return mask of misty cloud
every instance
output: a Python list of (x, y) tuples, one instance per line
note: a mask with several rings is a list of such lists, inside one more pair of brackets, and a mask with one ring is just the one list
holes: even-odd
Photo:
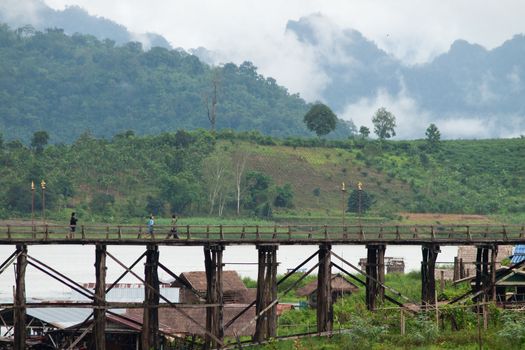
[(404, 88), (399, 94), (393, 96), (384, 90), (378, 90), (374, 98), (362, 98), (356, 103), (348, 105), (339, 116), (343, 119), (348, 120), (352, 120), (358, 129), (361, 126), (366, 126), (373, 132), (372, 118), (375, 113), (380, 107), (384, 107), (389, 111), (395, 115), (397, 127), (395, 128), (396, 132), (394, 139), (404, 139), (423, 138), (426, 129), (431, 122), (432, 118), (431, 114), (427, 111), (422, 110), (414, 99), (410, 97)]

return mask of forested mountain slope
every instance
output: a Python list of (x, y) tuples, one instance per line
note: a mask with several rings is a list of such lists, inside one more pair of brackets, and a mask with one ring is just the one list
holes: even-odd
[[(525, 162), (519, 161), (525, 153), (525, 139), (454, 141), (442, 141), (437, 149), (429, 150), (424, 140), (405, 142), (390, 141), (382, 144), (367, 140), (324, 141), (317, 138), (305, 139), (292, 138), (276, 139), (253, 132), (243, 133), (218, 132), (215, 136), (207, 131), (200, 130), (139, 137), (129, 132), (104, 140), (85, 133), (71, 145), (49, 145), (43, 148), (27, 148), (18, 141), (0, 142), (0, 217), (28, 216), (31, 212), (31, 180), (38, 184), (42, 178), (47, 182), (46, 205), (52, 217), (67, 217), (67, 212), (74, 209), (85, 219), (93, 215), (103, 221), (145, 217), (149, 213), (166, 216), (173, 212), (183, 213), (185, 217), (202, 215), (214, 217), (236, 216), (238, 197), (241, 217), (262, 216), (299, 217), (303, 221), (312, 218), (340, 218), (342, 202), (341, 182), (345, 182), (348, 190), (343, 200), (351, 211), (352, 193), (359, 181), (363, 183), (363, 211), (385, 217), (397, 217), (398, 213), (407, 212), (480, 214), (507, 214), (517, 220), (525, 214)], [(40, 191), (36, 191), (37, 211), (40, 211)], [(240, 179), (238, 188), (236, 178)]]
[[(239, 65), (229, 64), (216, 68), (204, 64), (195, 56), (179, 51), (156, 47), (148, 51), (143, 50), (141, 44), (133, 42), (120, 46), (109, 40), (100, 41), (92, 36), (80, 35), (67, 36), (59, 29), (36, 32), (24, 30), (13, 31), (3, 24), (0, 28), (0, 129), (8, 139), (20, 138), (27, 141), (35, 130), (47, 130), (51, 137), (51, 142), (71, 142), (87, 129), (97, 136), (111, 137), (116, 133), (130, 129), (139, 134), (155, 134), (165, 131), (181, 129), (209, 128), (206, 100), (211, 109), (215, 82), (217, 86), (217, 129), (256, 130), (269, 135), (312, 135), (305, 127), (302, 119), (309, 106), (297, 95), (290, 94), (273, 79), (261, 76), (250, 62)], [(340, 122), (334, 136), (345, 137), (350, 134), (346, 124)]]

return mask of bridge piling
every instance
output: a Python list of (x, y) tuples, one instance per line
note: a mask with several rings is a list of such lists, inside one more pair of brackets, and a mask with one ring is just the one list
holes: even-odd
[(257, 245), (258, 255), (258, 276), (257, 283), (256, 308), (256, 316), (266, 310), (256, 321), (256, 327), (254, 337), (255, 341), (260, 342), (268, 338), (276, 336), (277, 318), (277, 307), (275, 301), (277, 298), (277, 245)]
[(25, 283), (25, 275), (27, 264), (27, 245), (17, 245), (17, 251), (19, 254), (17, 258), (16, 273), (15, 301), (14, 316), (14, 350), (21, 350), (25, 349), (26, 333), (26, 306)]
[(142, 350), (159, 349), (159, 327), (158, 308), (156, 307), (159, 303), (159, 282), (158, 273), (159, 251), (157, 245), (148, 244), (146, 253), (145, 274), (145, 284), (152, 287), (151, 288), (145, 287), (145, 294), (143, 318), (142, 341)]
[(332, 302), (331, 279), (331, 245), (327, 244), (319, 245), (319, 261), (317, 287), (317, 333), (326, 332), (331, 332), (333, 328), (333, 307)]
[(497, 254), (497, 245), (477, 245), (476, 264), (476, 273), (474, 290), (477, 292), (482, 291), (481, 295), (477, 296), (476, 300), (482, 300), (484, 296), (486, 300), (496, 300), (496, 266), (495, 266)]
[(422, 283), (421, 296), (421, 300), (423, 305), (435, 305), (435, 293), (436, 289), (435, 276), (435, 265), (437, 258), (438, 254), (440, 251), (439, 246), (434, 244), (427, 244), (422, 246), (422, 250), (421, 275)]
[(93, 326), (95, 349), (98, 350), (105, 350), (106, 346), (105, 336), (106, 322), (106, 311), (101, 307), (105, 307), (106, 285), (105, 281), (106, 277), (106, 245), (97, 244), (95, 254), (95, 265), (96, 279), (95, 286), (94, 311), (93, 309), (94, 317), (94, 328)]
[[(215, 339), (222, 341), (224, 337), (223, 314), (223, 278), (222, 274), (223, 268), (223, 252), (225, 248), (224, 245), (218, 245), (217, 244), (204, 246), (205, 267), (207, 283), (207, 304), (218, 304), (220, 305), (206, 308), (206, 327), (207, 333), (205, 337), (205, 349), (211, 349), (220, 346)], [(216, 337), (216, 338), (211, 337), (210, 334)]]
[(379, 295), (380, 300), (384, 300), (384, 259), (386, 247), (385, 245), (367, 245), (367, 259), (365, 271), (366, 273), (366, 298), (367, 308), (373, 311), (376, 307), (376, 300)]

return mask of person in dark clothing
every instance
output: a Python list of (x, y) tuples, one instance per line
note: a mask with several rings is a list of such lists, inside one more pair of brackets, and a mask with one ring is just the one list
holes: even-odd
[(173, 237), (178, 239), (179, 237), (178, 233), (177, 224), (178, 219), (177, 215), (173, 214), (172, 216), (171, 225), (171, 229), (169, 234), (168, 234), (167, 238)]
[(70, 220), (70, 233), (69, 238), (73, 238), (73, 236), (75, 232), (78, 219), (77, 218), (75, 212), (72, 212)]

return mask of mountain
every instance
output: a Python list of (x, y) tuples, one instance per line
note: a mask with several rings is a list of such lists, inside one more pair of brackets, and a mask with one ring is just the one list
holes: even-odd
[[(321, 92), (322, 98), (340, 114), (350, 111), (345, 117), (360, 121), (359, 108), (367, 104), (376, 109), (383, 103), (390, 104), (399, 120), (409, 120), (398, 135), (410, 138), (420, 136), (431, 121), (441, 127), (452, 129), (463, 119), (467, 125), (479, 125), (478, 135), (467, 134), (468, 130), (446, 130), (458, 136), (485, 137), (514, 136), (525, 133), (525, 60), (525, 36), (520, 34), (491, 50), (463, 40), (456, 40), (448, 51), (423, 64), (408, 65), (382, 50), (356, 30), (340, 28), (322, 15), (316, 14), (288, 22), (286, 31), (296, 36), (297, 40), (315, 53), (315, 63), (328, 78), (328, 83)], [(418, 134), (414, 133), (415, 126), (419, 128)]]
[(92, 35), (101, 40), (109, 39), (120, 45), (124, 44), (131, 41), (139, 41), (145, 48), (158, 47), (171, 48), (169, 42), (163, 37), (157, 34), (151, 33), (134, 33), (130, 32), (123, 26), (105, 18), (96, 16), (89, 15), (87, 11), (77, 6), (68, 6), (63, 11), (53, 9), (49, 7), (41, 0), (3, 0), (0, 4), (0, 21), (7, 24), (13, 28), (17, 28), (27, 26), (31, 26), (40, 31), (50, 28), (58, 28), (63, 29), (66, 34), (74, 34), (76, 33)]
[[(144, 52), (140, 43), (132, 42), (119, 46), (112, 41), (100, 41), (92, 36), (77, 34), (68, 37), (61, 29), (49, 29), (43, 32), (26, 29), (12, 31), (5, 25), (0, 25), (0, 131), (9, 139), (19, 138), (27, 141), (36, 130), (47, 130), (53, 142), (70, 142), (89, 129), (95, 136), (111, 137), (120, 131), (133, 130), (139, 134), (153, 134), (180, 129), (209, 128), (207, 105), (210, 109), (217, 85), (216, 129), (255, 130), (267, 135), (284, 136), (312, 136), (303, 123), (303, 117), (310, 106), (296, 94), (291, 94), (273, 79), (262, 77), (252, 63), (246, 62), (238, 66), (232, 63), (213, 68), (203, 63), (195, 56), (182, 51), (156, 47)], [(346, 123), (338, 123), (338, 127), (332, 135), (336, 137), (348, 137), (351, 131)]]

